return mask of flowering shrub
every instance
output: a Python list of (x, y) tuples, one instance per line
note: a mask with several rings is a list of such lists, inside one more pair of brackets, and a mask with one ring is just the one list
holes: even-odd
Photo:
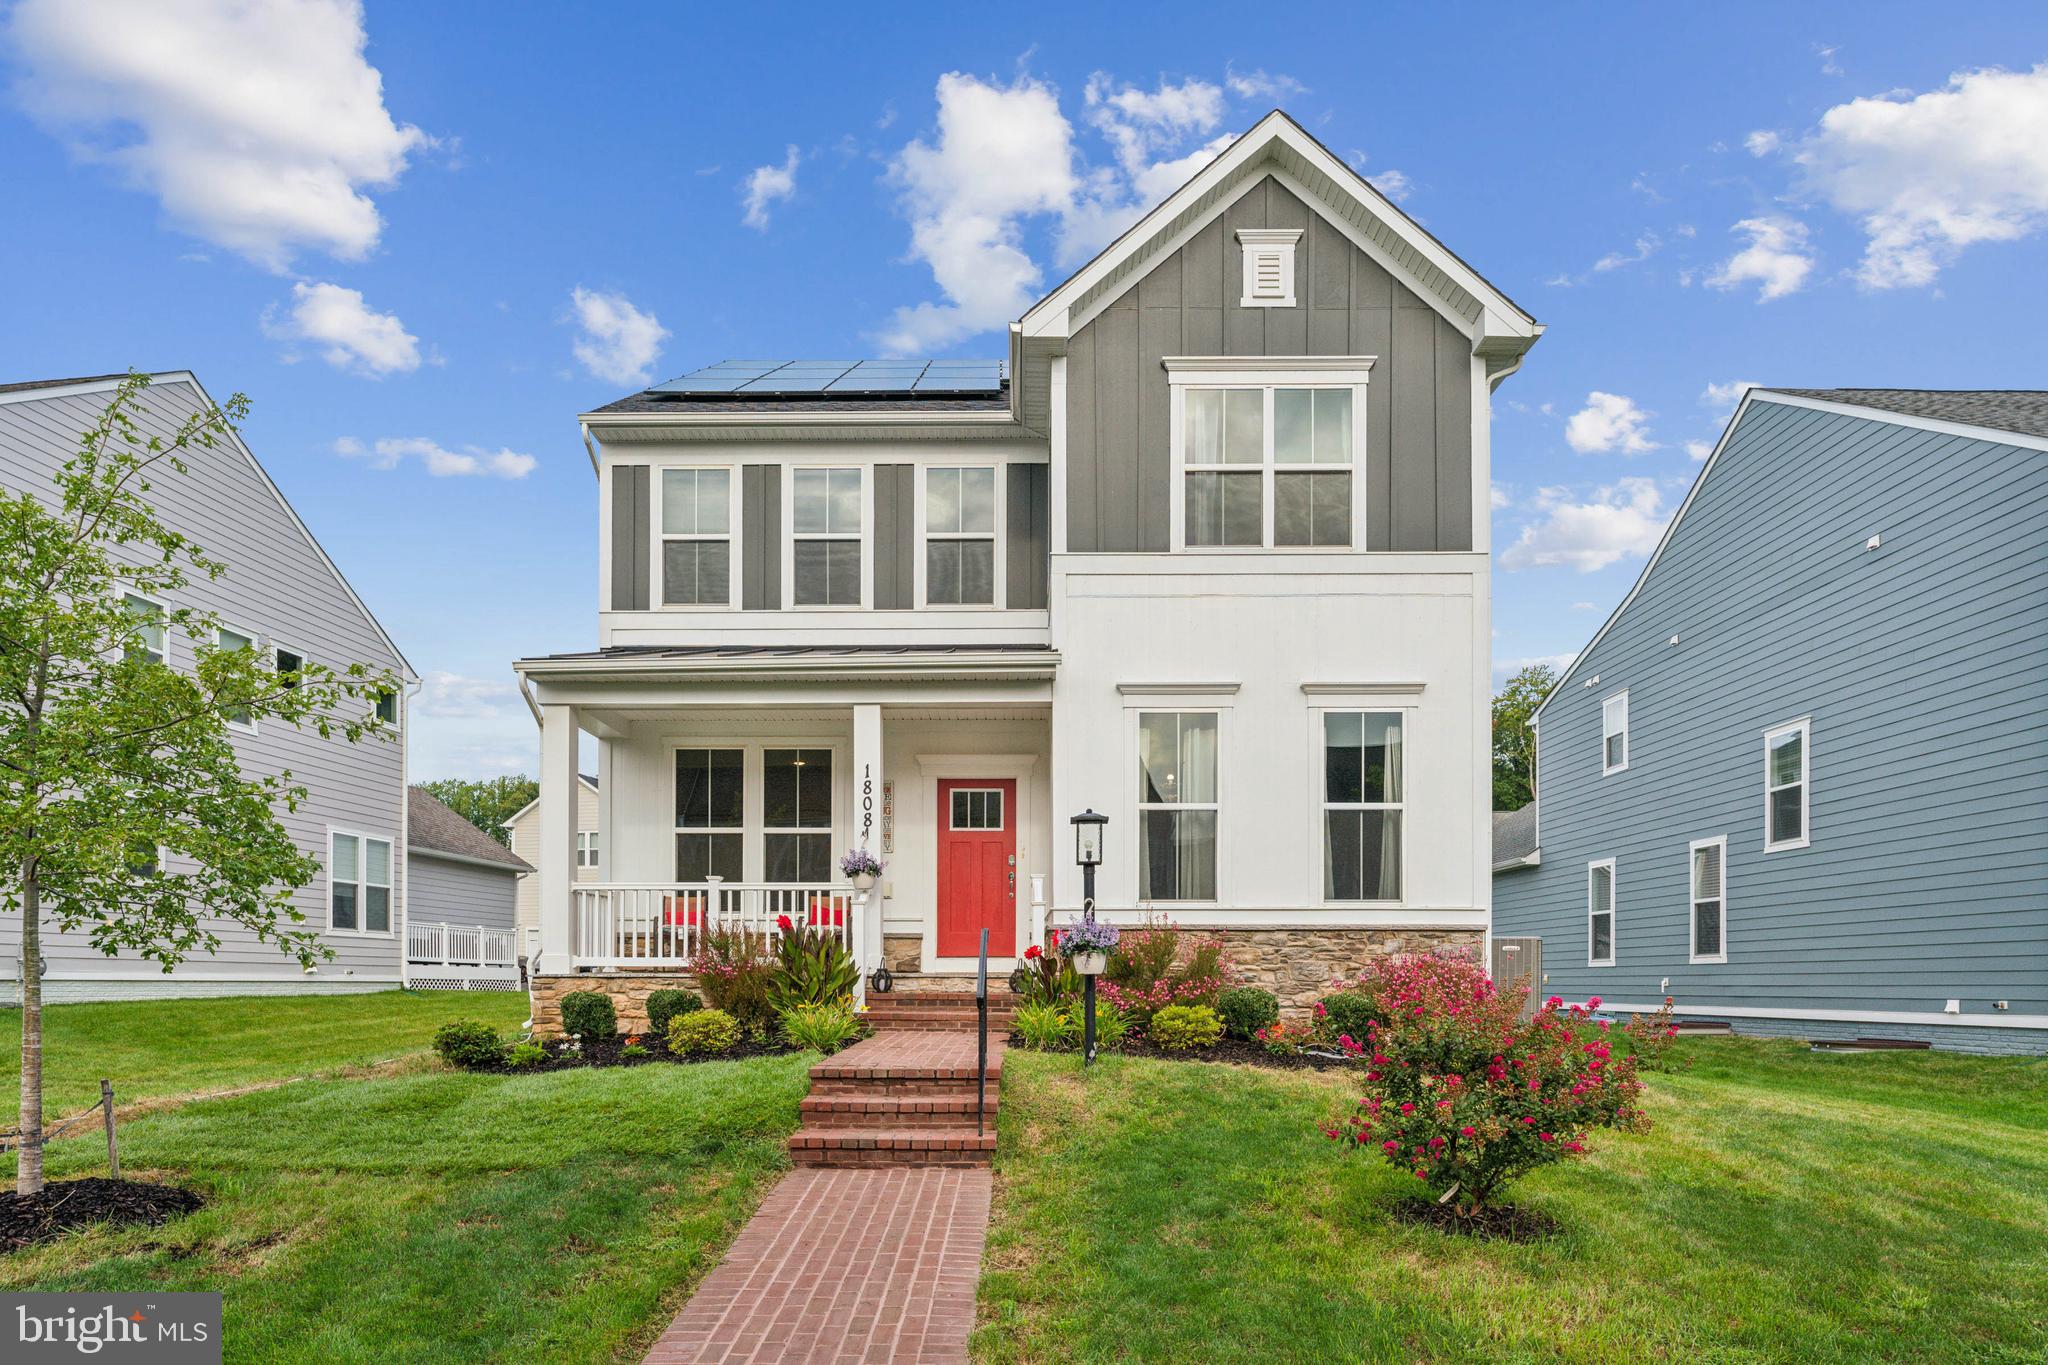
[(1673, 1020), (1674, 1002), (1673, 997), (1666, 997), (1663, 1006), (1657, 1011), (1648, 1014), (1636, 1013), (1622, 1029), (1629, 1043), (1631, 1054), (1639, 1069), (1654, 1071), (1666, 1071), (1672, 1068), (1666, 1054), (1679, 1033)]
[(847, 851), (838, 862), (841, 873), (850, 879), (859, 876), (879, 876), (886, 865), (863, 846)]
[(1337, 1038), (1347, 1036), (1357, 1039), (1364, 1038), (1371, 1023), (1379, 1014), (1375, 996), (1364, 990), (1348, 989), (1333, 993), (1318, 1001), (1314, 1013), (1325, 1041), (1334, 1043)]
[(1598, 998), (1569, 1010), (1554, 996), (1528, 1022), (1518, 1019), (1523, 992), (1500, 993), (1476, 963), (1433, 957), (1408, 957), (1378, 962), (1367, 972), (1366, 992), (1378, 1001), (1384, 1017), (1369, 1022), (1365, 1039), (1340, 1036), (1340, 1046), (1366, 1060), (1365, 1095), (1354, 1114), (1324, 1127), (1326, 1137), (1375, 1152), (1469, 1216), (1489, 1204), (1507, 1185), (1531, 1169), (1583, 1154), (1585, 1136), (1595, 1127), (1643, 1132), (1649, 1125), (1637, 1104), (1641, 1090), (1633, 1058), (1614, 1059), (1604, 1032), (1589, 1020)]
[(1269, 1053), (1280, 1056), (1293, 1055), (1316, 1040), (1312, 1029), (1298, 1024), (1291, 1026), (1278, 1020), (1257, 1030), (1253, 1036), (1254, 1040), (1262, 1044)]
[(705, 935), (701, 950), (688, 962), (688, 970), (697, 977), (702, 994), (710, 1007), (725, 1013), (745, 1032), (759, 1034), (773, 1014), (769, 999), (769, 989), (774, 967), (764, 936), (743, 931), (719, 931)]
[(1130, 1016), (1133, 1024), (1142, 1028), (1157, 1011), (1173, 1005), (1215, 1005), (1222, 989), (1229, 984), (1230, 973), (1221, 937), (1196, 938), (1162, 919), (1124, 933), (1099, 989), (1109, 1001)]

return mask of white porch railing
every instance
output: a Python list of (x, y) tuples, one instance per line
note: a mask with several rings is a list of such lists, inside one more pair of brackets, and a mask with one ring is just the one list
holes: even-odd
[(771, 946), (781, 935), (780, 921), (823, 928), (844, 943), (865, 973), (862, 933), (867, 897), (847, 884), (706, 883), (584, 884), (572, 887), (572, 958), (576, 968), (681, 967), (701, 951), (707, 934), (743, 931), (759, 935)]
[(516, 929), (409, 920), (406, 933), (408, 977), (417, 985), (456, 989), (493, 988), (516, 988), (519, 980)]

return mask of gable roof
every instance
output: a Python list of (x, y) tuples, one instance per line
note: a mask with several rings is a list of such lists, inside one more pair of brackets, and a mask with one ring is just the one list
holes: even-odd
[[(245, 460), (320, 562), (326, 567), (351, 603), (360, 611), (377, 637), (398, 661), (403, 675), (409, 683), (419, 679), (405, 655), (350, 584), (237, 431), (229, 431), (229, 441)], [(129, 377), (126, 373), (71, 379), (29, 381), (0, 385), (0, 404), (56, 397), (58, 393), (110, 391)], [(192, 371), (182, 370), (150, 373), (151, 387), (174, 383), (188, 383), (208, 407), (219, 408)]]
[(1507, 368), (1542, 334), (1541, 324), (1283, 112), (1276, 108), (1025, 314), (1018, 326), (1024, 338), (1071, 333), (1075, 318), (1097, 299), (1132, 280), (1226, 206), (1240, 189), (1267, 173), (1280, 173), (1321, 204), (1360, 246), (1416, 285), (1417, 292), (1474, 339), (1476, 350)]
[(492, 864), (513, 872), (530, 872), (536, 869), (421, 787), (409, 788), (407, 810), (409, 851), (443, 856), (466, 862)]
[(1996, 390), (1814, 389), (1748, 388), (1629, 591), (1559, 677), (1557, 683), (1532, 714), (1532, 724), (1559, 695), (1645, 585), (1705, 481), (1711, 476), (1731, 437), (1757, 402), (1832, 411), (1873, 421), (1889, 421), (1984, 440), (2048, 451), (2048, 391)]
[(1539, 864), (1537, 806), (1532, 802), (1513, 812), (1492, 812), (1492, 867), (1495, 872)]

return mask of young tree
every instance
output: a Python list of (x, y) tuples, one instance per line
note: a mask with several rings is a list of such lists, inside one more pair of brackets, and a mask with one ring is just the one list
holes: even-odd
[(1531, 664), (1515, 673), (1492, 702), (1493, 810), (1512, 811), (1527, 805), (1533, 798), (1533, 770), (1535, 738), (1531, 722), (1536, 710), (1558, 681), (1556, 673), (1546, 664)]
[[(317, 861), (298, 850), (275, 816), (306, 797), (289, 775), (249, 775), (240, 765), (227, 728), (229, 717), (270, 719), (353, 741), (393, 732), (377, 715), (377, 700), (400, 680), (355, 662), (337, 670), (311, 662), (286, 675), (252, 648), (220, 649), (214, 615), (175, 602), (194, 575), (217, 580), (227, 567), (158, 518), (148, 498), (153, 480), (188, 472), (182, 457), (228, 439), (247, 410), (246, 397), (189, 416), (168, 437), (143, 430), (145, 375), (128, 376), (56, 478), (54, 505), (29, 491), (0, 489), (0, 914), (20, 914), (22, 1035), (18, 1191), (42, 1188), (42, 934), (80, 929), (103, 954), (130, 952), (170, 969), (191, 954), (217, 950), (216, 924), (236, 923), (306, 965), (331, 955), (292, 904), (292, 892), (318, 873)], [(181, 672), (164, 663), (173, 633), (192, 641), (197, 667)]]
[(539, 792), (538, 781), (523, 774), (478, 780), (442, 779), (419, 784), (427, 791), (501, 844), (510, 847), (510, 837), (504, 822), (535, 799)]

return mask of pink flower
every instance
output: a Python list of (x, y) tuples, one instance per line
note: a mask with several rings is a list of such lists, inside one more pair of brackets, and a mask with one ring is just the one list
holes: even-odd
[(1471, 1138), (1476, 1137), (1477, 1131), (1475, 1127), (1471, 1126), (1467, 1126), (1460, 1129), (1460, 1135), (1464, 1137)]
[(1548, 1132), (1539, 1132), (1538, 1136), (1541, 1141), (1546, 1142), (1554, 1141), (1554, 1135)]
[(1382, 1143), (1383, 1150), (1389, 1153), (1393, 1153), (1399, 1151), (1400, 1145), (1398, 1141), (1390, 1139)]
[(1410, 1102), (1404, 1102), (1399, 1106), (1401, 1114), (1405, 1115), (1413, 1113), (1415, 1108), (1414, 1104)]

